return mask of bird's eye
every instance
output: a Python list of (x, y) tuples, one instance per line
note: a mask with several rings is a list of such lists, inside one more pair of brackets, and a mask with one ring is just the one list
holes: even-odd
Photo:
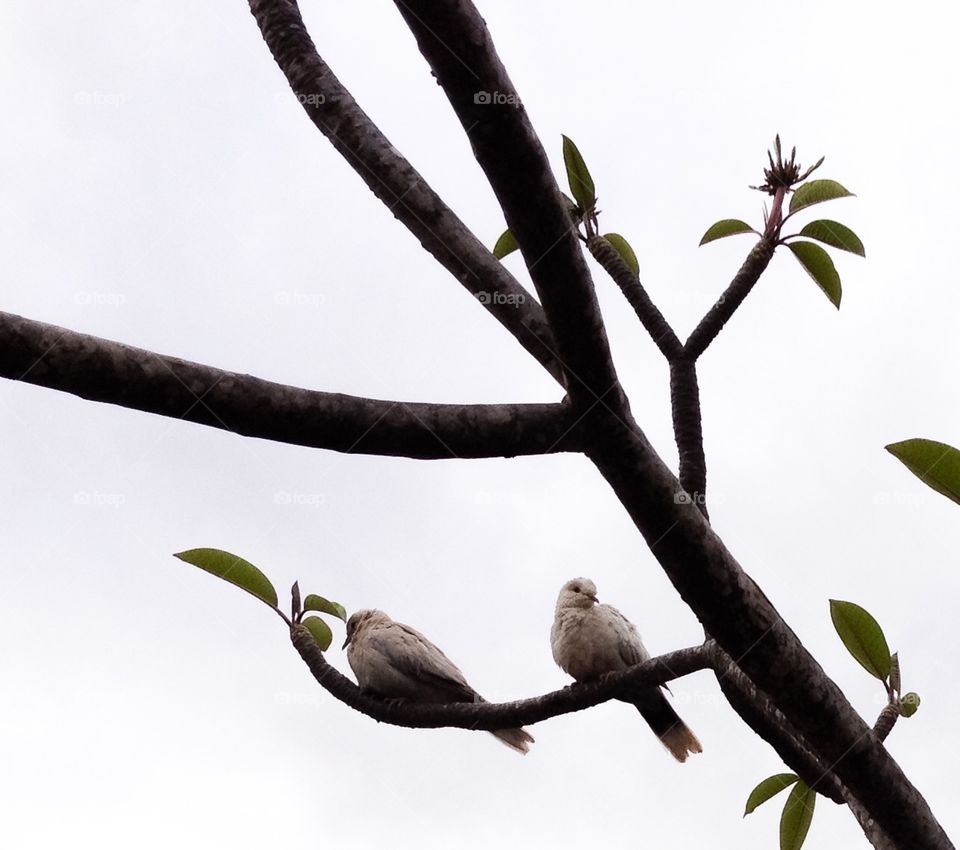
[(580, 585), (576, 584), (578, 585), (573, 585), (572, 590), (576, 593), (580, 593), (582, 589)]

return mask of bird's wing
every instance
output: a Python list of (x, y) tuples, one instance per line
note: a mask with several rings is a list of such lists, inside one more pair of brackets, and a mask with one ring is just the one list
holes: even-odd
[(609, 605), (604, 605), (611, 626), (616, 633), (617, 643), (617, 649), (620, 657), (626, 666), (631, 666), (641, 663), (650, 657), (643, 644), (636, 628), (619, 610)]
[(371, 649), (384, 657), (391, 666), (401, 673), (428, 686), (441, 689), (449, 694), (452, 701), (475, 701), (479, 696), (470, 686), (461, 672), (436, 645), (416, 630), (401, 623), (393, 623), (386, 627), (372, 629), (368, 639)]

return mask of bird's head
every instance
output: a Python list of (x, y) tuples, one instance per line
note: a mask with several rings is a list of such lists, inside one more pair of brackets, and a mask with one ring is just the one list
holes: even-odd
[(572, 579), (566, 582), (561, 589), (557, 603), (557, 608), (580, 608), (587, 609), (596, 604), (598, 600), (596, 586), (592, 580), (580, 577)]
[(348, 620), (346, 626), (346, 638), (341, 648), (346, 648), (356, 637), (359, 631), (376, 622), (388, 622), (389, 618), (384, 612), (374, 609), (362, 609), (353, 613)]

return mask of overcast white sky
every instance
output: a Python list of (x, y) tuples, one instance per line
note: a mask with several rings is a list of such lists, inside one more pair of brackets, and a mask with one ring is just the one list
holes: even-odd
[[(3, 381), (0, 432), (3, 608), (0, 618), (0, 844), (11, 849), (328, 846), (351, 848), (581, 847), (590, 838), (608, 847), (776, 847), (778, 803), (740, 820), (747, 792), (782, 763), (726, 706), (707, 672), (673, 684), (678, 709), (705, 745), (704, 755), (675, 765), (630, 706), (610, 704), (533, 727), (538, 744), (522, 759), (481, 733), (392, 729), (348, 710), (314, 684), (276, 617), (251, 598), (170, 557), (186, 547), (217, 546), (249, 558), (284, 591), (293, 581), (353, 608), (378, 606), (431, 636), (490, 700), (530, 697), (567, 683), (547, 645), (555, 595), (565, 579), (584, 574), (637, 624), (654, 654), (698, 642), (701, 633), (599, 475), (582, 457), (438, 462), (351, 457), (258, 441)], [(957, 239), (957, 5), (848, 3), (631, 4), (486, 1), (480, 10), (559, 174), (561, 132), (575, 138), (598, 183), (603, 226), (632, 240), (648, 290), (683, 335), (725, 287), (751, 244), (743, 237), (697, 249), (704, 228), (722, 216), (760, 222), (762, 197), (754, 191), (774, 132), (859, 196), (819, 209), (855, 228), (867, 245), (867, 259), (838, 257), (845, 295), (839, 314), (785, 251), (700, 365), (713, 525), (859, 710), (873, 721), (882, 692), (844, 651), (830, 624), (827, 598), (853, 599), (876, 614), (902, 661), (905, 686), (924, 697), (919, 715), (898, 725), (888, 745), (955, 839), (960, 832), (951, 741), (956, 721), (957, 507), (927, 489), (881, 449), (888, 442), (920, 435), (960, 445)], [(394, 220), (306, 119), (269, 54), (245, 3), (8, 3), (0, 36), (3, 310), (220, 367), (316, 389), (425, 401), (556, 401), (559, 388)], [(304, 2), (304, 13), (320, 52), (380, 127), (481, 237), (492, 243), (504, 221), (449, 107), (392, 4)], [(673, 466), (666, 368), (609, 279), (595, 275), (615, 355), (639, 422)], [(811, 847), (868, 846), (846, 810), (821, 801), (808, 842)], [(507, 264), (526, 282), (518, 256)]]

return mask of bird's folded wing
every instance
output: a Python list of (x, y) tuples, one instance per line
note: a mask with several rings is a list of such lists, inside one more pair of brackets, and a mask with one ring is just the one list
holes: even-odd
[(388, 629), (375, 629), (368, 638), (371, 649), (381, 654), (395, 669), (416, 680), (449, 691), (451, 701), (475, 701), (479, 697), (466, 681), (462, 673), (439, 648), (417, 631), (406, 625), (395, 623)]
[(615, 630), (617, 637), (617, 644), (619, 655), (626, 666), (632, 666), (641, 663), (649, 658), (649, 654), (644, 647), (636, 627), (618, 610), (608, 605), (606, 611), (609, 615), (611, 627)]

